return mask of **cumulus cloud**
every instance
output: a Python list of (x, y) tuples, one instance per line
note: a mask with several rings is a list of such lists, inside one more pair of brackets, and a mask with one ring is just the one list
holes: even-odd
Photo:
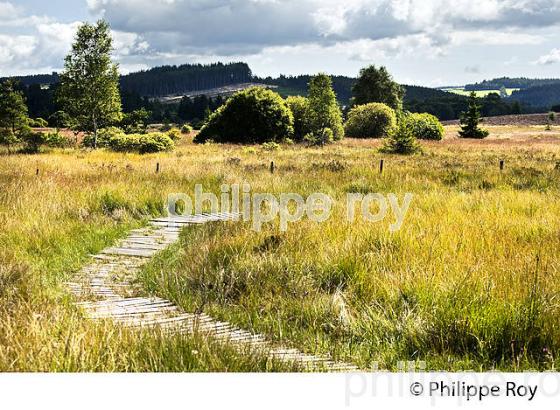
[(554, 48), (548, 53), (538, 58), (536, 62), (535, 63), (539, 65), (549, 65), (560, 62), (560, 48)]
[[(549, 43), (556, 33), (560, 22), (560, 0), (344, 0), (190, 0), (81, 0), (86, 2), (92, 18), (103, 17), (112, 25), (117, 58), (123, 71), (170, 63), (224, 60), (270, 61), (275, 66), (283, 52), (296, 59), (311, 55), (324, 61), (334, 54), (351, 62), (373, 62), (395, 58), (421, 58), (425, 60), (451, 55), (459, 50), (488, 46), (504, 49), (510, 46), (540, 46), (541, 50), (552, 47)], [(69, 48), (78, 23), (70, 21), (58, 21), (55, 16), (35, 15), (12, 2), (0, 0), (0, 58), (0, 70), (2, 74), (32, 70), (59, 69)], [(554, 51), (539, 58), (538, 64), (545, 65), (556, 61)], [(456, 70), (463, 71), (468, 62), (457, 61)], [(524, 61), (534, 60), (525, 53)]]
[(422, 35), (431, 38), (430, 42), (442, 45), (453, 40), (453, 33), (479, 30), (493, 34), (489, 36), (478, 35), (479, 41), (499, 43), (518, 41), (522, 44), (534, 44), (538, 39), (515, 33), (516, 29), (527, 27), (540, 27), (554, 25), (560, 20), (560, 0), (349, 0), (342, 2), (329, 0), (87, 0), (91, 11), (105, 16), (116, 29), (128, 32), (146, 33), (150, 43), (160, 50), (166, 52), (221, 54), (251, 54), (272, 46), (289, 46), (312, 43), (327, 46), (340, 42), (364, 39), (374, 40), (402, 38), (414, 35)]
[[(52, 17), (32, 15), (25, 15), (23, 9), (7, 2), (0, 2), (0, 76), (41, 72), (47, 72), (58, 70), (62, 67), (64, 58), (69, 51), (77, 29), (81, 22), (76, 21), (67, 23), (58, 22)], [(132, 60), (150, 51), (150, 45), (139, 33), (130, 33), (114, 30), (112, 34), (115, 48), (115, 58), (124, 63), (124, 71), (128, 71), (132, 68), (145, 68), (145, 64), (133, 61), (128, 64), (129, 55)], [(21, 31), (25, 31), (25, 34), (16, 34)]]

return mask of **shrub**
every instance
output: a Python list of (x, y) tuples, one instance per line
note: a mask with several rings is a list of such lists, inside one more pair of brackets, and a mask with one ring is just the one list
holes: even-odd
[(181, 131), (177, 128), (171, 128), (167, 133), (167, 135), (171, 140), (176, 141), (180, 140), (182, 136)]
[(405, 117), (405, 120), (415, 137), (419, 139), (434, 140), (440, 140), (443, 138), (444, 128), (438, 119), (433, 115), (426, 113), (411, 113)]
[(266, 142), (261, 145), (261, 146), (263, 150), (268, 151), (275, 151), (280, 150), (280, 146), (278, 143), (274, 142)]
[(407, 155), (421, 152), (421, 148), (416, 138), (411, 129), (407, 126), (406, 121), (401, 121), (397, 129), (388, 137), (380, 151), (385, 153), (402, 154)]
[(150, 133), (148, 134), (122, 134), (113, 136), (110, 140), (108, 146), (111, 150), (119, 152), (138, 152), (141, 154), (158, 152), (172, 150), (174, 147), (174, 143), (168, 135), (161, 133)]
[(181, 133), (184, 134), (189, 134), (194, 131), (192, 126), (188, 124), (184, 124), (181, 128)]
[[(125, 134), (123, 130), (117, 127), (108, 127), (99, 130), (98, 133), (97, 146), (100, 148), (105, 148), (110, 147), (112, 138), (122, 138)], [(94, 138), (92, 134), (87, 134), (82, 141), (82, 145), (86, 147), (93, 148), (94, 144)]]
[(158, 133), (150, 133), (152, 134), (139, 135), (139, 147), (138, 151), (142, 154), (149, 153), (153, 153), (163, 151), (171, 151), (174, 147), (174, 143), (172, 139), (168, 136), (164, 134)]
[(294, 139), (297, 141), (302, 141), (304, 137), (309, 131), (310, 126), (309, 113), (309, 100), (302, 96), (291, 96), (286, 99), (286, 103), (292, 113), (294, 120)]
[(24, 148), (24, 152), (31, 153), (37, 153), (42, 145), (46, 142), (46, 134), (42, 132), (27, 131), (21, 135), (21, 141), (25, 144)]
[(237, 93), (229, 99), (210, 116), (207, 123), (195, 138), (194, 142), (203, 143), (210, 139), (218, 142), (251, 143), (278, 142), (293, 136), (293, 116), (283, 99), (276, 93), (270, 90), (258, 87), (253, 87)]
[(30, 127), (39, 128), (47, 128), (48, 126), (48, 122), (42, 118), (38, 118), (34, 119), (30, 119), (29, 121), (29, 125)]
[(347, 137), (362, 138), (381, 138), (390, 135), (395, 129), (397, 122), (395, 111), (388, 106), (382, 103), (368, 103), (370, 104), (358, 105), (351, 109), (348, 115), (348, 119), (345, 125), (345, 132)]
[(44, 139), (45, 139), (44, 144), (49, 147), (56, 148), (63, 148), (68, 147), (74, 145), (67, 137), (63, 135), (58, 132), (51, 132), (45, 134)]
[(308, 134), (304, 137), (304, 141), (311, 145), (323, 146), (334, 141), (335, 137), (333, 131), (329, 128), (325, 128)]

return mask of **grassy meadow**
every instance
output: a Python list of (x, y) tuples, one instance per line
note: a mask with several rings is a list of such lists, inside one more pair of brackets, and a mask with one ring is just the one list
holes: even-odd
[[(443, 91), (450, 92), (455, 94), (467, 96), (472, 92), (459, 87), (453, 87), (451, 88), (445, 88), (441, 90)], [(476, 90), (475, 93), (477, 97), (482, 98), (486, 97), (489, 94), (493, 93), (500, 94), (500, 89), (495, 89), (493, 90)], [(509, 97), (514, 91), (518, 91), (520, 88), (506, 88), (506, 92)]]
[[(380, 141), (347, 139), (323, 148), (284, 146), (277, 150), (230, 145), (181, 143), (174, 152), (148, 155), (62, 150), (33, 155), (0, 155), (0, 371), (271, 371), (294, 370), (249, 352), (242, 353), (199, 337), (167, 337), (156, 332), (132, 333), (107, 323), (95, 324), (81, 318), (63, 284), (96, 252), (163, 211), (165, 197), (172, 192), (194, 193), (194, 184), (203, 184), (205, 191), (220, 192), (220, 185), (249, 182), (254, 193), (325, 193), (335, 199), (331, 219), (321, 224), (304, 219), (281, 233), (276, 222), (265, 225), (261, 232), (254, 232), (248, 222), (215, 223), (185, 228), (180, 242), (156, 257), (140, 274), (136, 284), (144, 293), (168, 298), (189, 311), (202, 311), (305, 351), (327, 353), (368, 369), (378, 362), (380, 368), (396, 369), (399, 361), (425, 361), (429, 370), (498, 370), (557, 369), (560, 361), (560, 263), (557, 256), (560, 245), (560, 132), (491, 126), (491, 137), (481, 142), (454, 139), (455, 127), (447, 127), (445, 141), (423, 143), (424, 154), (406, 157), (379, 154)], [(388, 222), (346, 222), (346, 194), (353, 193), (414, 193), (414, 198), (400, 232), (389, 233)], [(379, 159), (385, 159), (385, 172), (379, 175)], [(268, 169), (272, 159), (277, 166), (274, 175)], [(505, 160), (505, 169), (499, 172), (498, 161)], [(162, 171), (154, 172), (159, 161)]]

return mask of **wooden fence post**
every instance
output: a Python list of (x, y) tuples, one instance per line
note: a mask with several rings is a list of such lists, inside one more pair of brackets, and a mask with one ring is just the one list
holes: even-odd
[(499, 164), (500, 168), (500, 171), (503, 171), (504, 169), (505, 162), (504, 160), (500, 160)]
[(385, 160), (381, 159), (379, 165), (379, 173), (381, 174), (383, 173), (384, 165), (384, 161)]
[(36, 176), (38, 176), (40, 171), (39, 172), (39, 168), (37, 168), (36, 171)]
[(156, 173), (159, 173), (160, 171), (160, 164), (161, 163), (157, 162), (156, 167)]
[(271, 161), (270, 167), (270, 171), (273, 175), (275, 168), (275, 166), (273, 161)]

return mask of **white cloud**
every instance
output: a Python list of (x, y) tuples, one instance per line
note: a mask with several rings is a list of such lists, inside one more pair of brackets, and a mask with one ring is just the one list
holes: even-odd
[(549, 53), (538, 58), (535, 63), (539, 65), (549, 65), (560, 62), (560, 49), (558, 48), (553, 48)]

